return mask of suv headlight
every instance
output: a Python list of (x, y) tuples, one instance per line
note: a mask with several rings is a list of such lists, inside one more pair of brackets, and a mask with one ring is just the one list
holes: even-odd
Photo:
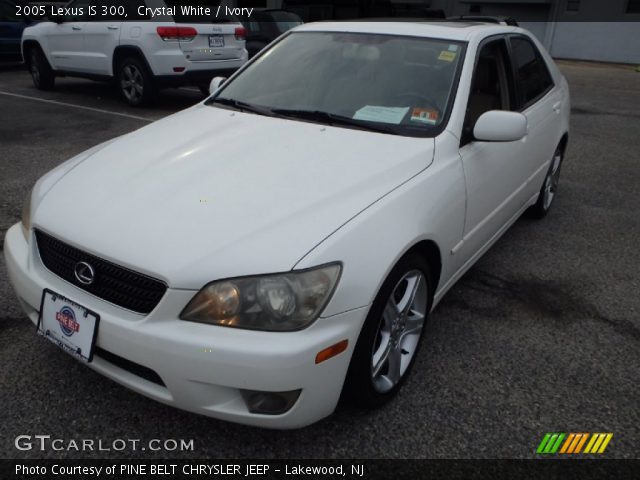
[(336, 263), (310, 269), (279, 274), (237, 278), (212, 282), (204, 287), (187, 305), (179, 317), (183, 320), (240, 328), (270, 331), (292, 331), (304, 328), (317, 319), (333, 293), (341, 272), (341, 265)]
[(29, 233), (31, 228), (31, 205), (32, 199), (33, 189), (31, 189), (26, 197), (24, 201), (22, 215), (22, 231), (25, 238), (28, 242), (29, 237)]

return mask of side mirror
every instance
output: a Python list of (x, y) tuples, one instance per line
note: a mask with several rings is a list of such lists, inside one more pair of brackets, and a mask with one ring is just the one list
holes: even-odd
[(497, 110), (492, 110), (482, 114), (476, 122), (473, 132), (475, 139), (480, 141), (503, 142), (510, 142), (520, 140), (527, 134), (527, 119), (523, 114), (516, 112)]
[(209, 93), (212, 94), (216, 92), (222, 85), (226, 80), (226, 77), (215, 77), (211, 80), (209, 88)]

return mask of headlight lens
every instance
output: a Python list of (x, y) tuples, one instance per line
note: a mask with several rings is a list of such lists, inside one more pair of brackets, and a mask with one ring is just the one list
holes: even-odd
[(31, 189), (26, 197), (24, 201), (22, 215), (22, 229), (24, 237), (28, 241), (30, 229), (31, 229), (31, 204), (33, 189)]
[(240, 328), (271, 331), (291, 331), (306, 327), (318, 317), (333, 293), (341, 272), (341, 264), (335, 263), (308, 270), (270, 275), (247, 277), (218, 281), (206, 285), (190, 302), (179, 317), (184, 320)]

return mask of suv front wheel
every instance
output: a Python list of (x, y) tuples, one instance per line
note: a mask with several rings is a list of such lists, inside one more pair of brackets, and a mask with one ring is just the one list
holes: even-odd
[(147, 104), (154, 98), (155, 94), (155, 85), (154, 87), (152, 76), (142, 61), (134, 57), (127, 57), (118, 63), (117, 74), (117, 87), (124, 100), (131, 106), (139, 106)]

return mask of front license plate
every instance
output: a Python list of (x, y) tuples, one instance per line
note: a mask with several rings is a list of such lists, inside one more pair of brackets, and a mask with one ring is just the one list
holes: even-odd
[(212, 47), (224, 47), (225, 44), (223, 35), (210, 35), (209, 38), (209, 46)]
[(99, 323), (99, 315), (76, 303), (50, 290), (44, 290), (38, 323), (37, 332), (73, 356), (84, 362), (91, 362)]

